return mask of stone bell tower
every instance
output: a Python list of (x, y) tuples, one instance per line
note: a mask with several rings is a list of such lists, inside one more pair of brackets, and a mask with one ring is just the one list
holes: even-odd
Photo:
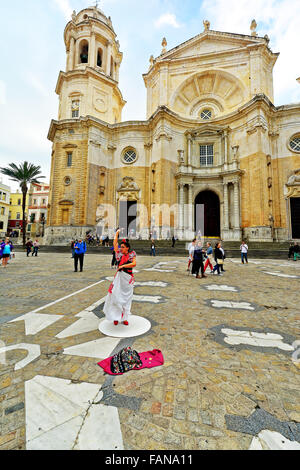
[(55, 92), (60, 96), (58, 120), (63, 120), (84, 117), (89, 115), (111, 124), (117, 123), (121, 121), (122, 110), (126, 102), (124, 101), (118, 86), (119, 78), (119, 70), (123, 56), (119, 49), (120, 45), (116, 38), (110, 17), (106, 17), (103, 12), (96, 7), (89, 7), (77, 13), (73, 12), (72, 19), (67, 25), (64, 32), (64, 40), (66, 47), (67, 58), (66, 65), (66, 72), (60, 72)]

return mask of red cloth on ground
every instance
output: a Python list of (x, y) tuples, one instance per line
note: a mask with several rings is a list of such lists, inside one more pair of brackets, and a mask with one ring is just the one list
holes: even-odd
[[(139, 353), (139, 355), (143, 365), (139, 368), (135, 368), (132, 370), (141, 370), (147, 368), (151, 369), (152, 368), (162, 366), (164, 363), (164, 358), (161, 350), (154, 350), (152, 351), (145, 352), (143, 353)], [(111, 370), (111, 363), (112, 357), (110, 357), (98, 363), (98, 364), (104, 371), (110, 375), (123, 375), (122, 373), (118, 374), (113, 374)]]

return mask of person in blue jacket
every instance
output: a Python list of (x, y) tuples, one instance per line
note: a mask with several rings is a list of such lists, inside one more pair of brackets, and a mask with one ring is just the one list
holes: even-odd
[(75, 252), (74, 257), (74, 272), (78, 272), (78, 260), (80, 263), (80, 272), (83, 272), (84, 256), (87, 250), (86, 242), (81, 239), (79, 239), (78, 242), (75, 243), (74, 248)]

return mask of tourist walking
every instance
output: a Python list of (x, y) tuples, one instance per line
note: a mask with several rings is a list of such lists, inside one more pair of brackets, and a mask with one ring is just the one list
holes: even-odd
[(204, 274), (206, 271), (208, 266), (209, 266), (211, 270), (211, 274), (213, 274), (213, 249), (211, 243), (207, 242), (207, 252), (206, 250), (207, 259), (204, 268)]
[(215, 260), (216, 264), (213, 270), (213, 272), (214, 274), (217, 270), (218, 275), (222, 275), (220, 271), (222, 270), (220, 268), (222, 264), (223, 266), (224, 261), (223, 258), (223, 253), (221, 250), (221, 243), (218, 243), (215, 248), (214, 252)]
[(72, 255), (72, 259), (74, 259), (75, 253), (75, 247), (74, 249), (75, 243), (78, 241), (73, 239), (72, 239), (70, 244), (71, 248)]
[[(195, 246), (193, 257), (193, 263), (192, 274), (196, 275), (197, 280), (198, 279), (207, 277), (204, 273), (203, 254), (203, 250), (201, 244), (201, 242), (197, 242), (199, 243)], [(199, 274), (201, 268), (201, 276), (200, 278)]]
[(38, 253), (40, 245), (38, 239), (36, 239), (33, 243), (33, 247), (32, 256), (36, 256), (37, 258), (38, 254)]
[(7, 238), (4, 243), (1, 244), (2, 260), (2, 265), (5, 269), (7, 267), (8, 261), (10, 257), (11, 253), (11, 247), (9, 239)]
[(15, 258), (15, 253), (13, 252), (14, 248), (14, 247), (10, 239), (8, 238), (11, 250), (9, 258), (8, 263), (9, 264), (12, 258)]
[(297, 261), (297, 259), (300, 259), (300, 248), (298, 244), (299, 243), (295, 243), (294, 248), (294, 261)]
[(220, 266), (221, 272), (225, 272), (224, 267), (224, 262), (226, 258), (225, 251), (222, 245), (222, 243), (220, 243), (220, 249), (222, 253), (222, 257), (223, 263), (222, 262)]
[(28, 238), (25, 247), (26, 245), (27, 257), (29, 257), (30, 252), (31, 254), (33, 244), (30, 238)]
[(151, 245), (151, 249), (150, 256), (156, 257), (156, 245), (153, 239), (152, 238)]
[(245, 264), (245, 260), (248, 265), (248, 246), (245, 241), (242, 241), (242, 244), (240, 248), (241, 252), (241, 258), (242, 264)]
[(176, 239), (174, 235), (173, 234), (172, 241), (172, 248), (174, 248), (176, 243)]
[(116, 253), (114, 247), (110, 248), (110, 249), (112, 252), (112, 257), (111, 268), (117, 267), (118, 265), (118, 263), (116, 257)]
[(75, 243), (74, 247), (75, 251), (74, 260), (74, 272), (78, 272), (78, 260), (80, 264), (80, 272), (83, 272), (84, 257), (87, 250), (86, 242), (81, 239), (79, 239), (79, 241)]
[(125, 326), (129, 326), (129, 317), (131, 313), (131, 308), (133, 296), (134, 281), (133, 270), (136, 266), (136, 253), (131, 250), (131, 246), (127, 240), (123, 240), (119, 249), (118, 243), (120, 231), (118, 229), (114, 241), (114, 248), (119, 266), (114, 280), (109, 289), (103, 310), (108, 321), (112, 321), (116, 327), (121, 321)]
[(188, 249), (189, 251), (189, 255), (188, 266), (187, 270), (190, 274), (191, 270), (191, 266), (193, 262), (194, 250), (195, 250), (196, 242), (196, 237), (189, 245)]

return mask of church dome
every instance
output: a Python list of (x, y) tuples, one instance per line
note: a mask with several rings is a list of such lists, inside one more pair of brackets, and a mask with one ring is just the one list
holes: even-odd
[(93, 7), (89, 7), (82, 10), (77, 14), (74, 10), (72, 17), (72, 22), (78, 25), (78, 24), (93, 20), (97, 20), (106, 25), (113, 30), (111, 18), (106, 16), (102, 10), (95, 6)]

